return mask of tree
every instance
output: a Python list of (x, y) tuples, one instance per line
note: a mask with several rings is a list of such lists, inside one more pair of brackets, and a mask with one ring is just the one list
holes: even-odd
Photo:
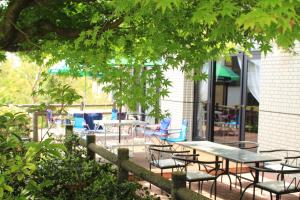
[[(37, 60), (43, 60), (46, 56), (50, 63), (64, 58), (74, 70), (80, 70), (81, 66), (96, 75), (100, 73), (105, 77), (98, 80), (110, 85), (107, 89), (111, 89), (117, 80), (124, 80), (126, 92), (118, 101), (122, 104), (128, 104), (133, 109), (136, 103), (143, 101), (146, 108), (153, 104), (153, 98), (159, 98), (167, 95), (167, 88), (170, 83), (161, 73), (170, 67), (179, 68), (198, 79), (206, 77), (198, 69), (205, 61), (223, 56), (241, 49), (246, 51), (252, 48), (255, 42), (264, 53), (270, 51), (273, 41), (283, 48), (292, 48), (295, 40), (300, 40), (300, 25), (299, 20), (300, 4), (299, 0), (175, 0), (116, 0), (110, 1), (98, 0), (8, 0), (1, 4), (0, 17), (0, 50), (5, 51), (16, 51), (24, 53)], [(144, 63), (148, 61), (155, 62), (163, 57), (165, 65), (159, 67), (155, 65), (149, 70), (142, 70)], [(127, 58), (129, 62), (125, 67), (118, 67), (108, 64), (111, 59), (119, 61), (123, 58)], [(146, 93), (142, 89), (147, 82)], [(159, 94), (156, 89), (160, 88)]]

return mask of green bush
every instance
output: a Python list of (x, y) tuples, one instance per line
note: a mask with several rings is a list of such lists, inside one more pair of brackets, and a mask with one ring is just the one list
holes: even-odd
[[(132, 182), (127, 182), (119, 184), (116, 177), (116, 169), (110, 164), (100, 164), (95, 161), (90, 161), (86, 159), (86, 151), (78, 147), (78, 137), (72, 135), (65, 139), (65, 144), (56, 143), (51, 137), (41, 142), (37, 142), (23, 141), (22, 136), (28, 132), (26, 130), (16, 129), (26, 121), (25, 115), (20, 113), (6, 113), (0, 116), (0, 199), (16, 200), (31, 199), (85, 199), (99, 199), (103, 200), (108, 199), (112, 200), (115, 199), (154, 199), (154, 197), (150, 196), (148, 191), (144, 190), (139, 184)], [(68, 147), (68, 152), (66, 146)]]

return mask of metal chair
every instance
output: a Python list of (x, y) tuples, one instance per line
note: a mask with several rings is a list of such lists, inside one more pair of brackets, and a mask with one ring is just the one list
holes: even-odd
[[(186, 180), (189, 184), (189, 189), (191, 189), (191, 183), (194, 182), (198, 182), (198, 193), (200, 190), (202, 194), (202, 190), (203, 186), (203, 181), (210, 181), (210, 180), (214, 181), (211, 187), (210, 194), (211, 196), (212, 194), (212, 189), (214, 185), (214, 199), (216, 199), (217, 186), (217, 182), (216, 182), (219, 169), (222, 162), (223, 161), (208, 161), (198, 160), (198, 158), (199, 154), (175, 154), (172, 158), (175, 160), (175, 164), (176, 163), (180, 162), (185, 164), (185, 166), (183, 167), (178, 166), (179, 169), (187, 171), (186, 172)], [(188, 165), (192, 165), (193, 164), (197, 164), (198, 166), (198, 170), (194, 170), (192, 171), (187, 169)], [(205, 169), (205, 171), (200, 171), (202, 165)], [(215, 171), (214, 175), (210, 172)], [(209, 170), (208, 171), (209, 168), (213, 168)], [(213, 167), (210, 165), (214, 165)]]
[[(300, 163), (299, 159), (300, 157), (300, 151), (296, 150), (288, 149), (273, 149), (271, 150), (263, 150), (259, 151), (259, 153), (264, 154), (269, 154), (277, 156), (281, 156), (283, 160), (289, 164), (298, 166)], [(279, 162), (266, 162), (268, 163), (264, 163), (264, 168), (269, 169), (276, 171), (280, 171), (282, 168), (282, 164)], [(289, 170), (293, 171), (294, 169), (294, 168), (286, 166), (284, 166), (283, 169), (285, 171), (289, 171)], [(279, 173), (278, 172), (277, 179), (279, 180), (281, 174)], [(262, 172), (262, 182), (264, 179), (264, 172)]]
[(187, 153), (191, 152), (188, 150), (184, 150), (180, 151), (176, 150), (173, 149), (173, 145), (151, 145), (149, 146), (150, 160), (149, 167), (151, 172), (152, 166), (159, 168), (161, 170), (161, 174), (163, 177), (163, 170), (166, 169), (172, 169), (180, 167), (185, 167), (185, 163), (177, 162), (174, 161), (174, 159), (172, 159), (172, 155), (178, 153)]
[[(298, 176), (296, 175), (300, 173), (300, 168), (299, 166), (287, 164), (289, 162), (285, 161), (287, 162), (281, 164), (281, 169), (277, 170), (269, 169), (264, 167), (251, 167), (251, 170), (255, 171), (257, 175), (260, 172), (277, 173), (282, 175), (280, 180), (271, 181), (265, 182), (259, 182), (259, 181), (258, 177), (254, 177), (254, 182), (247, 186), (244, 190), (240, 198), (241, 199), (248, 188), (253, 185), (254, 188), (253, 193), (253, 200), (255, 197), (255, 188), (259, 188), (266, 191), (270, 192), (270, 196), (271, 200), (273, 199), (272, 193), (273, 194), (275, 194), (277, 200), (281, 199), (281, 195), (298, 192), (300, 192), (300, 181)], [(283, 176), (287, 174), (291, 175), (293, 176), (290, 181), (286, 180)], [(288, 167), (293, 169), (285, 170), (285, 167)]]

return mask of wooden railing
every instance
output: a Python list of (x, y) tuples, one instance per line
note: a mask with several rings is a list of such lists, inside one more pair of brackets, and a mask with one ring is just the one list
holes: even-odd
[[(33, 113), (32, 120), (32, 127), (33, 137), (33, 141), (37, 141), (39, 140), (38, 129), (39, 121), (39, 117), (45, 117), (45, 119), (47, 115), (46, 111), (37, 111)], [(88, 104), (90, 105), (85, 105), (85, 107), (111, 107), (114, 105), (110, 104)], [(38, 105), (35, 104), (20, 104), (18, 105), (14, 105), (18, 107), (28, 108), (33, 107)], [(82, 104), (73, 104), (65, 107), (76, 107), (80, 108), (81, 111), (82, 109)], [(49, 107), (59, 108), (62, 106), (59, 104), (50, 104)], [(53, 116), (58, 116), (58, 115), (62, 116), (67, 114), (55, 113), (54, 111)], [(100, 112), (104, 115), (110, 115), (111, 113), (111, 111), (107, 112), (102, 112), (104, 111)]]
[[(186, 176), (185, 172), (172, 172), (172, 181), (166, 179), (161, 176), (156, 174), (129, 160), (129, 150), (126, 148), (119, 148), (117, 155), (100, 146), (95, 144), (95, 135), (87, 135), (87, 140), (80, 139), (79, 144), (87, 148), (87, 156), (89, 160), (94, 160), (97, 154), (105, 159), (118, 166), (118, 181), (121, 182), (127, 181), (129, 176), (129, 171), (135, 176), (148, 182), (171, 194), (173, 200), (210, 200), (206, 197), (186, 188)], [(66, 129), (66, 135), (73, 134), (73, 126), (67, 124)]]

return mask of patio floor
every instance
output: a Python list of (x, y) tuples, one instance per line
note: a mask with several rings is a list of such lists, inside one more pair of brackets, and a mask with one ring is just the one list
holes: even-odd
[[(230, 190), (229, 185), (229, 180), (227, 176), (223, 176), (221, 183), (221, 178), (218, 178), (217, 185), (217, 200), (238, 200), (240, 197), (240, 190), (239, 186), (235, 187), (235, 177), (231, 175), (232, 185), (232, 190)], [(147, 159), (143, 148), (136, 148), (133, 155), (130, 159), (134, 162), (148, 169), (149, 169), (149, 164)], [(270, 199), (270, 194), (265, 191), (261, 194), (261, 190), (256, 188), (256, 200), (265, 200)], [(203, 186), (203, 190), (202, 194), (205, 196), (210, 198), (210, 188), (213, 181), (204, 182)], [(160, 189), (152, 185), (151, 190), (152, 194), (156, 194), (162, 198), (160, 199), (169, 199), (168, 195), (161, 195)], [(298, 192), (293, 194), (283, 195), (281, 199), (284, 200), (295, 200), (300, 198)], [(248, 200), (252, 199), (253, 189), (250, 187), (244, 195), (243, 199)], [(211, 156), (200, 152), (199, 152), (202, 159), (212, 160), (215, 158)], [(169, 178), (171, 175), (171, 170), (164, 170), (164, 177)], [(270, 174), (266, 174), (264, 180), (265, 181), (271, 180), (275, 178)], [(192, 190), (197, 191), (198, 189), (198, 183), (194, 182), (196, 183), (192, 183)], [(250, 182), (246, 181), (241, 182), (244, 189)], [(142, 181), (143, 186), (149, 187), (149, 182)], [(152, 171), (160, 174), (160, 169), (153, 169)], [(250, 172), (242, 175), (251, 178)], [(234, 169), (235, 165), (232, 163), (230, 166), (231, 169)], [(275, 198), (274, 194), (273, 196), (274, 200)]]
[[(217, 200), (238, 200), (240, 197), (240, 190), (239, 186), (235, 187), (234, 185), (235, 181), (235, 177), (231, 175), (232, 183), (232, 190), (229, 189), (229, 181), (228, 177), (224, 176), (221, 183), (221, 178), (218, 178), (217, 185)], [(144, 139), (142, 135), (138, 134), (136, 138), (138, 145), (133, 148), (128, 147), (131, 151), (135, 151), (131, 155), (130, 159), (134, 162), (143, 167), (149, 170), (149, 161), (147, 160), (146, 153), (144, 146)], [(232, 135), (218, 135), (218, 133), (215, 137), (215, 142), (227, 142), (238, 141), (238, 136)], [(261, 190), (257, 189), (256, 192), (256, 200), (263, 200), (270, 199), (270, 194), (265, 191), (261, 194)], [(162, 198), (160, 199), (170, 199), (166, 193), (161, 194), (161, 190), (153, 185), (152, 186), (151, 193), (156, 194)], [(210, 198), (210, 194), (209, 194), (212, 181), (204, 182), (203, 187), (203, 195)], [(283, 195), (281, 199), (284, 200), (294, 200), (299, 199), (299, 193)], [(252, 199), (253, 189), (249, 188), (242, 199), (248, 200)], [(200, 152), (198, 152), (203, 160), (213, 160), (214, 158), (213, 156)], [(257, 134), (246, 134), (246, 140), (252, 141), (256, 141)], [(164, 177), (169, 178), (171, 174), (171, 170), (164, 170)], [(265, 176), (265, 182), (276, 178), (271, 176), (273, 175), (267, 174)], [(192, 183), (192, 190), (197, 191), (198, 187), (198, 183)], [(149, 187), (149, 183), (145, 181), (139, 182), (145, 187)], [(242, 181), (243, 189), (250, 183), (248, 181)], [(152, 171), (160, 174), (160, 169), (153, 169)], [(108, 144), (112, 143), (116, 143), (116, 138), (114, 138), (114, 141), (107, 141)], [(234, 169), (235, 165), (230, 163), (230, 168)], [(132, 144), (131, 141), (126, 141), (125, 139), (125, 144)], [(251, 176), (249, 173), (244, 175), (250, 178)], [(101, 140), (98, 140), (97, 144), (101, 144)], [(274, 194), (273, 196), (274, 200), (275, 198)]]

